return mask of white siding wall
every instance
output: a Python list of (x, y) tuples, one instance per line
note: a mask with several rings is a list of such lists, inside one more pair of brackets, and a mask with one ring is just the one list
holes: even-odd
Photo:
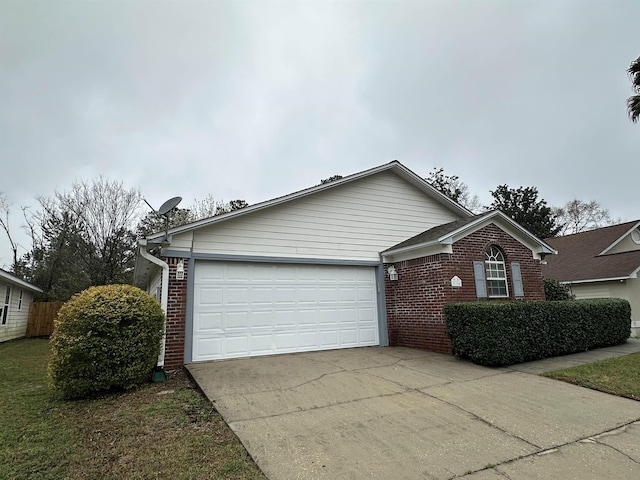
[(571, 285), (572, 292), (576, 297), (576, 299), (608, 298), (626, 298), (626, 294), (622, 297), (621, 292), (617, 291), (612, 287), (612, 282), (594, 282), (596, 283), (584, 284), (575, 284)]
[[(26, 335), (29, 307), (32, 301), (33, 297), (32, 293), (17, 286), (11, 285), (11, 293), (10, 304), (7, 317), (7, 323), (4, 325), (0, 325), (0, 342), (23, 337)], [(7, 283), (0, 283), (0, 307), (4, 308), (5, 295)], [(19, 309), (20, 292), (23, 291), (22, 303)]]
[(160, 303), (161, 299), (160, 295), (158, 292), (161, 285), (162, 274), (162, 270), (159, 270), (152, 278), (149, 285), (148, 293), (156, 298)]
[[(197, 230), (193, 232), (193, 249), (198, 253), (345, 259), (375, 261), (379, 260), (379, 252), (428, 229), (455, 220), (458, 216), (391, 172), (382, 172), (375, 175), (293, 201)], [(187, 245), (182, 235), (175, 235), (171, 249)]]
[(640, 279), (636, 278), (637, 279), (630, 279), (626, 281), (627, 285), (628, 299), (630, 303), (632, 311), (632, 336), (640, 337)]

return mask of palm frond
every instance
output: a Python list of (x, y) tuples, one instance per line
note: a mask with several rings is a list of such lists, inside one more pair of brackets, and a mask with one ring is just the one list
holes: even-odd
[(637, 122), (640, 118), (640, 95), (635, 95), (630, 97), (627, 101), (627, 108), (629, 117), (633, 123)]
[(635, 92), (640, 93), (640, 57), (639, 57), (631, 63), (627, 71), (629, 76), (632, 81), (632, 87)]

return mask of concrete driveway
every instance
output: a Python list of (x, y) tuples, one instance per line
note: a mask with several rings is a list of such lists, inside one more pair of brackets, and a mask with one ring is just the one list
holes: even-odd
[(474, 365), (450, 356), (404, 348), (371, 347), (192, 364), (188, 370), (270, 480), (293, 479), (437, 479), (464, 478), (470, 480), (509, 479), (571, 479), (588, 480), (640, 478), (640, 403), (534, 375), (536, 368), (526, 364), (518, 369), (492, 369)]

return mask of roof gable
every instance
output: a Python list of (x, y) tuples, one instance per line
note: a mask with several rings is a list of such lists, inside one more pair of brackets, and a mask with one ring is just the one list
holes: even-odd
[[(396, 160), (389, 163), (347, 176), (335, 181), (318, 185), (283, 196), (249, 206), (242, 209), (208, 218), (174, 228), (169, 230), (168, 234), (173, 235), (195, 230), (242, 216), (304, 198), (317, 193), (327, 191), (346, 184), (387, 171), (392, 172), (421, 191), (426, 195), (451, 211), (457, 216), (466, 217), (472, 216), (472, 213), (433, 187), (429, 183)], [(164, 238), (164, 232), (159, 232), (146, 237), (151, 242), (157, 241)]]
[(448, 248), (443, 248), (490, 224), (494, 224), (529, 248), (537, 258), (541, 258), (545, 255), (557, 253), (552, 247), (529, 232), (503, 213), (497, 210), (493, 210), (486, 213), (455, 221), (429, 229), (382, 252), (384, 256), (390, 259), (399, 254), (404, 254), (403, 257), (415, 258), (424, 255), (427, 251), (429, 255), (437, 251), (448, 252)]
[(543, 276), (566, 282), (579, 282), (603, 280), (615, 280), (635, 277), (640, 266), (640, 250), (617, 252), (613, 251), (614, 247), (626, 238), (640, 224), (639, 220), (560, 237), (552, 238), (545, 240), (558, 251), (558, 255), (548, 261), (543, 267)]

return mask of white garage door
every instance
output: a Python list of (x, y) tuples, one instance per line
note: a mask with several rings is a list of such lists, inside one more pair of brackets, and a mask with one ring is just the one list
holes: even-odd
[(375, 268), (371, 267), (197, 261), (195, 265), (194, 290), (192, 362), (228, 358), (375, 345), (379, 344), (376, 298)]

